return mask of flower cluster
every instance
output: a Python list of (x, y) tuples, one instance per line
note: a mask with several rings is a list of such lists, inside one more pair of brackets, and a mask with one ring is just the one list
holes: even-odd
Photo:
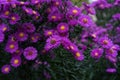
[[(39, 55), (47, 53), (55, 48), (59, 47), (61, 45), (67, 50), (72, 53), (73, 56), (79, 61), (80, 61), (84, 60), (85, 56), (84, 54), (86, 50), (89, 50), (91, 57), (98, 60), (99, 59), (103, 56), (111, 62), (114, 63), (118, 62), (117, 61), (117, 51), (119, 50), (119, 46), (113, 43), (113, 42), (109, 37), (106, 30), (107, 29), (101, 28), (95, 24), (95, 23), (89, 15), (95, 15), (96, 13), (94, 7), (95, 5), (90, 5), (85, 3), (84, 2), (82, 7), (78, 7), (73, 5), (71, 1), (67, 0), (29, 0), (25, 1), (9, 0), (0, 0), (0, 44), (4, 45), (3, 51), (7, 52), (5, 53), (11, 55), (10, 63), (6, 63), (8, 64), (2, 66), (1, 71), (2, 73), (6, 74), (10, 72), (11, 68), (11, 66), (16, 68), (20, 66), (23, 62), (24, 58), (29, 61), (33, 61), (37, 59)], [(76, 27), (78, 27), (82, 30), (78, 32), (79, 36), (78, 37), (76, 34), (77, 40), (73, 41), (71, 36), (73, 32)], [(107, 3), (103, 0), (102, 4), (98, 2), (96, 5), (101, 4), (100, 5), (99, 8), (105, 8), (109, 6), (110, 5), (106, 6)], [(38, 44), (46, 44), (40, 49), (39, 50), (40, 45)], [(44, 74), (47, 75), (46, 71)]]
[[(97, 18), (98, 18), (100, 22), (99, 27), (101, 27), (105, 28), (107, 33), (107, 37), (99, 39), (101, 41), (99, 42), (103, 41), (103, 43), (101, 43), (103, 47), (107, 49), (105, 50), (106, 56), (106, 58), (111, 62), (113, 63), (115, 68), (110, 68), (109, 70), (109, 68), (105, 71), (110, 72), (112, 72), (110, 73), (116, 72), (116, 63), (118, 60), (117, 58), (118, 52), (120, 49), (119, 44), (120, 46), (120, 42), (119, 39), (120, 41), (119, 35), (120, 37), (119, 33), (120, 35), (120, 27), (119, 23), (120, 19), (120, 8), (119, 10), (120, 5), (120, 1), (118, 0), (111, 1), (107, 0), (103, 0), (95, 2), (91, 5), (93, 5), (97, 12), (101, 11), (102, 12), (101, 13), (98, 13), (97, 14)], [(102, 15), (104, 18), (103, 17), (101, 21), (101, 18), (99, 18), (99, 14), (101, 17), (101, 14), (103, 14)], [(101, 10), (101, 9), (104, 10), (102, 11)], [(110, 12), (113, 11), (113, 13)], [(112, 44), (115, 43), (115, 45)], [(109, 40), (108, 38), (109, 36)], [(111, 41), (112, 39), (112, 43)]]

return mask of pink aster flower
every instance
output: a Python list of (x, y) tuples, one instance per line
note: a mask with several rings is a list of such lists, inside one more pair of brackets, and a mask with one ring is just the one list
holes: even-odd
[(14, 53), (18, 48), (18, 43), (14, 41), (8, 41), (5, 47), (5, 51), (12, 53)]
[(17, 0), (0, 0), (0, 4), (16, 4), (17, 2)]
[(81, 12), (80, 8), (76, 7), (72, 7), (71, 9), (71, 6), (68, 12), (72, 15), (74, 16), (78, 16), (82, 13)]
[(106, 72), (111, 73), (115, 73), (116, 72), (116, 68), (108, 68), (107, 67)]
[(60, 33), (64, 33), (68, 32), (69, 28), (69, 27), (67, 23), (59, 23), (57, 26), (57, 31)]
[(24, 31), (20, 30), (22, 31), (17, 31), (15, 34), (16, 39), (19, 41), (26, 41), (28, 38), (28, 34)]
[(80, 61), (84, 60), (84, 56), (82, 52), (83, 51), (75, 51), (77, 52), (73, 52), (75, 53), (73, 54), (76, 60)]
[(33, 5), (40, 3), (41, 0), (31, 0), (31, 4), (35, 4)]
[(55, 30), (44, 30), (44, 35), (47, 37), (53, 35), (54, 31)]
[(8, 18), (10, 16), (11, 12), (7, 9), (5, 9), (5, 10), (1, 12), (0, 17), (3, 18)]
[(59, 46), (61, 42), (61, 37), (57, 35), (53, 35), (51, 36), (47, 39), (45, 47), (44, 46), (45, 50), (49, 51), (48, 50), (55, 48)]
[(8, 74), (11, 70), (11, 69), (10, 65), (4, 65), (3, 67), (2, 65), (1, 72), (4, 74)]
[(5, 32), (8, 31), (8, 26), (5, 24), (0, 24), (0, 30), (1, 32)]
[(32, 11), (34, 11), (30, 8), (28, 8), (24, 6), (22, 8), (27, 14), (32, 15), (33, 14)]
[(102, 56), (103, 52), (103, 49), (99, 48), (96, 48), (92, 50), (90, 55), (91, 55), (92, 58), (98, 59)]
[(34, 25), (31, 23), (25, 23), (23, 24), (23, 28), (26, 32), (30, 33), (33, 33), (36, 29)]
[(117, 58), (110, 55), (105, 55), (106, 59), (108, 59), (110, 62), (115, 63), (117, 62)]
[(28, 60), (33, 60), (37, 57), (38, 53), (38, 52), (34, 47), (30, 46), (30, 47), (25, 48), (23, 53), (24, 57)]
[(111, 40), (107, 37), (101, 37), (100, 39), (99, 37), (98, 43), (104, 48), (110, 48), (113, 44)]
[(38, 41), (39, 39), (40, 41), (40, 34), (39, 33), (35, 33), (30, 35), (31, 42), (35, 42), (34, 43)]
[(20, 20), (20, 16), (17, 14), (11, 14), (10, 17), (10, 21), (9, 19), (10, 24), (14, 25), (14, 24), (18, 23), (16, 22)]
[(13, 54), (13, 56), (21, 56), (23, 52), (23, 49), (21, 48), (17, 49)]
[(90, 27), (93, 23), (93, 22), (90, 16), (86, 15), (81, 15), (78, 19), (79, 24), (84, 27)]
[(11, 58), (10, 62), (13, 67), (17, 67), (21, 65), (21, 60), (20, 56), (15, 56)]

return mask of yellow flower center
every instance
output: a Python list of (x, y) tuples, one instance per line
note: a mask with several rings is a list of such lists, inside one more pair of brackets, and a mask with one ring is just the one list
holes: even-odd
[(108, 43), (108, 41), (107, 40), (103, 40), (103, 44), (107, 45)]
[(50, 18), (55, 19), (56, 19), (56, 16), (53, 16)]
[(54, 45), (56, 42), (56, 40), (55, 39), (51, 39), (50, 43)]
[(7, 10), (4, 14), (7, 16), (8, 16), (10, 12), (8, 11)]
[(58, 7), (59, 3), (59, 2), (55, 2), (55, 3)]
[(19, 62), (18, 58), (17, 60), (16, 58), (14, 61), (14, 64), (18, 64)]
[(62, 30), (66, 29), (65, 28), (65, 26), (63, 25), (59, 28)]
[(98, 54), (99, 53), (95, 52), (95, 56), (98, 56)]
[(33, 10), (33, 12), (32, 10), (33, 14), (37, 14), (37, 12)]
[(33, 37), (30, 38), (33, 40), (35, 40), (35, 38)]
[(73, 50), (74, 50), (74, 47), (72, 46), (69, 47)]
[(6, 72), (10, 71), (9, 70), (9, 68), (7, 67), (3, 70)]
[(75, 14), (78, 13), (78, 12), (75, 8), (72, 12)]
[(38, 0), (36, 0), (35, 3), (38, 3)]
[(23, 0), (22, 2), (21, 0), (20, 4), (24, 4)]
[(9, 47), (12, 49), (15, 48), (15, 47), (12, 43)]
[(17, 19), (14, 17), (10, 18), (14, 21)]
[(20, 51), (21, 50), (16, 50), (16, 53), (19, 53)]
[(88, 22), (88, 19), (87, 18), (83, 18), (83, 22), (86, 23)]
[(76, 57), (80, 57), (80, 53), (78, 51), (76, 54)]
[(5, 27), (4, 26), (3, 31), (6, 31), (7, 29), (7, 27)]
[(52, 32), (50, 31), (49, 30), (48, 35), (52, 35)]
[(24, 37), (24, 33), (21, 32), (19, 35), (20, 37)]

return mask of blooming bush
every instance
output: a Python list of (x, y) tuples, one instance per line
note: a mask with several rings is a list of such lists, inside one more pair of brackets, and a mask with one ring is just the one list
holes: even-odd
[[(0, 42), (1, 62), (0, 66), (1, 68), (1, 72), (4, 74), (11, 74), (13, 73), (15, 69), (23, 73), (19, 77), (23, 77), (28, 76), (25, 74), (29, 74), (32, 75), (37, 76), (33, 79), (27, 78), (31, 80), (50, 79), (55, 80), (59, 78), (60, 77), (56, 77), (55, 73), (60, 75), (58, 70), (62, 70), (71, 74), (75, 74), (70, 71), (65, 70), (65, 68), (62, 69), (62, 66), (67, 65), (67, 67), (72, 68), (74, 64), (75, 66), (73, 70), (75, 71), (79, 71), (79, 67), (81, 66), (85, 66), (86, 65), (82, 64), (79, 63), (86, 62), (85, 60), (95, 60), (95, 63), (99, 62), (103, 60), (105, 62), (102, 64), (106, 63), (110, 63), (111, 67), (106, 70), (108, 72), (116, 72), (116, 68), (114, 68), (117, 62), (117, 57), (119, 49), (119, 47), (109, 35), (106, 28), (102, 27), (100, 27), (95, 23), (90, 15), (95, 15), (96, 13), (94, 7), (100, 3), (98, 1), (94, 4), (89, 4), (85, 3), (80, 7), (75, 6), (71, 1), (67, 0), (29, 0), (24, 1), (10, 0), (1, 0), (0, 3)], [(105, 6), (101, 5), (97, 7), (99, 7), (103, 9), (106, 8), (110, 7), (110, 5), (106, 5), (107, 4), (105, 1)], [(65, 78), (63, 77), (64, 75), (61, 74), (60, 80), (66, 79), (70, 80), (70, 77), (65, 76)], [(75, 75), (70, 75), (74, 80), (75, 78), (76, 80)], [(59, 58), (55, 59), (55, 55), (59, 55)], [(73, 56), (76, 60), (72, 59), (71, 54), (74, 55)], [(61, 62), (63, 58), (64, 57), (62, 64), (59, 64), (60, 60)], [(36, 71), (40, 74), (39, 75), (35, 74), (35, 70)], [(62, 56), (65, 55), (69, 53), (72, 53), (67, 56)], [(74, 61), (79, 61), (75, 63), (80, 65), (75, 65)], [(66, 64), (64, 63), (65, 60), (69, 62)], [(31, 72), (27, 72), (30, 68)], [(54, 66), (54, 62), (57, 64), (55, 65)], [(27, 69), (26, 71), (22, 70)], [(18, 76), (15, 80), (16, 79), (18, 80)], [(52, 71), (57, 70), (54, 72)], [(53, 68), (55, 69), (51, 70)], [(78, 80), (80, 79), (79, 77)]]

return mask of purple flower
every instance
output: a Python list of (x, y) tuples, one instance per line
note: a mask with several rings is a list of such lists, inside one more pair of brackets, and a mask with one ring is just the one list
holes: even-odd
[(17, 67), (21, 65), (21, 60), (20, 56), (15, 56), (11, 58), (10, 62), (13, 67)]
[(64, 17), (59, 13), (58, 12), (54, 13), (50, 13), (48, 16), (48, 20), (53, 22), (60, 21), (62, 21), (60, 20)]
[(84, 56), (82, 52), (83, 51), (76, 51), (74, 54), (75, 59), (79, 61), (80, 61), (84, 60)]
[(78, 19), (79, 24), (84, 27), (90, 27), (93, 23), (93, 22), (90, 16), (86, 15), (81, 15)]
[(111, 40), (107, 37), (101, 37), (100, 39), (99, 37), (98, 43), (104, 48), (111, 48), (109, 47), (113, 46), (113, 44)]
[(76, 7), (73, 7), (69, 9), (68, 13), (69, 13), (74, 16), (78, 16), (82, 13), (81, 12), (80, 8)]
[(22, 8), (27, 14), (32, 15), (34, 13), (31, 11), (34, 11), (30, 8), (28, 8), (24, 6)]
[(103, 52), (103, 49), (99, 48), (96, 48), (92, 50), (90, 55), (91, 55), (92, 58), (98, 59), (102, 56)]
[(4, 35), (0, 30), (0, 43), (4, 41)]
[(78, 20), (77, 19), (73, 19), (69, 21), (68, 24), (73, 27), (74, 26), (78, 25)]
[(55, 30), (44, 30), (44, 35), (47, 37), (53, 35), (54, 31)]
[(23, 49), (21, 48), (17, 49), (13, 54), (13, 56), (21, 56), (23, 52)]
[(39, 33), (35, 33), (30, 35), (31, 42), (37, 42), (40, 38), (40, 34)]
[(11, 69), (10, 65), (4, 65), (3, 67), (2, 65), (1, 72), (4, 74), (8, 74), (11, 70)]
[(0, 30), (1, 32), (5, 32), (8, 31), (8, 26), (5, 24), (0, 24)]
[(84, 2), (83, 1), (83, 5), (85, 9), (87, 12), (87, 14), (90, 14), (95, 15), (96, 13), (96, 12), (92, 4), (88, 4)]
[(116, 68), (109, 68), (105, 70), (107, 71), (105, 72), (112, 73), (116, 73)]
[(60, 23), (57, 25), (57, 29), (59, 33), (64, 33), (68, 32), (69, 28), (68, 24), (66, 23)]
[(11, 12), (8, 10), (6, 9), (0, 13), (0, 17), (3, 18), (8, 18), (10, 16)]
[(115, 0), (114, 5), (118, 5), (119, 7), (120, 1), (120, 0)]
[(106, 59), (108, 59), (110, 62), (115, 63), (117, 62), (117, 58), (110, 55), (105, 55)]
[(0, 0), (0, 4), (16, 4), (17, 2), (17, 0)]
[(49, 51), (48, 50), (55, 48), (59, 46), (61, 42), (61, 37), (57, 35), (53, 35), (51, 36), (47, 39), (45, 47), (44, 46), (45, 50)]
[(15, 34), (16, 39), (19, 41), (24, 41), (28, 39), (28, 34), (25, 32), (21, 30), (22, 31), (17, 31)]
[(5, 51), (12, 53), (14, 53), (18, 48), (18, 43), (14, 41), (8, 41), (5, 47)]
[(31, 0), (31, 4), (35, 4), (33, 5), (40, 3), (41, 0)]
[(38, 52), (34, 47), (30, 46), (30, 47), (25, 48), (23, 53), (24, 57), (28, 60), (33, 60), (37, 57), (38, 53)]
[(20, 19), (20, 16), (17, 14), (11, 14), (10, 17), (10, 22), (9, 20), (10, 24), (12, 24), (13, 25), (17, 23), (17, 21), (21, 20)]
[(34, 25), (31, 23), (25, 23), (23, 24), (23, 28), (26, 32), (30, 33), (33, 33), (36, 29)]

